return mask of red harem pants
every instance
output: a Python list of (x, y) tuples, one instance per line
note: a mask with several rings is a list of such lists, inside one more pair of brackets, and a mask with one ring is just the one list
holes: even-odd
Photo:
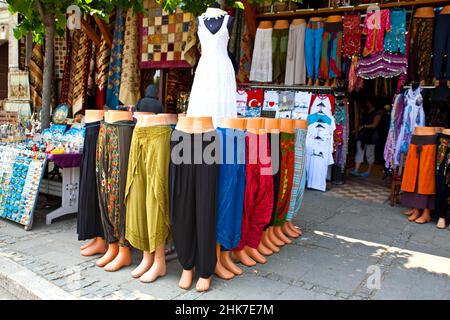
[(259, 245), (264, 227), (270, 222), (273, 206), (273, 175), (271, 163), (269, 142), (267, 134), (263, 134), (259, 135), (248, 132), (246, 138), (246, 185), (244, 199), (244, 209), (242, 223), (241, 239), (239, 245), (233, 251), (240, 251), (246, 246), (256, 249)]
[(295, 161), (295, 134), (281, 132), (280, 137), (281, 163), (280, 161), (280, 178), (278, 198), (276, 206), (276, 213), (274, 221), (274, 226), (282, 226), (286, 221), (287, 214), (289, 209), (291, 195), (293, 184), (293, 180)]

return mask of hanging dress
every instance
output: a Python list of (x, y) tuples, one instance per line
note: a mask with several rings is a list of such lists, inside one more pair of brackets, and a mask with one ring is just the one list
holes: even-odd
[(221, 28), (214, 34), (209, 31), (204, 23), (203, 17), (198, 18), (199, 22), (198, 35), (201, 43), (202, 53), (195, 75), (193, 86), (191, 92), (187, 114), (190, 117), (212, 117), (214, 126), (218, 128), (221, 118), (233, 118), (237, 117), (236, 99), (236, 82), (234, 69), (227, 50), (229, 35), (227, 27), (229, 16), (225, 15)]

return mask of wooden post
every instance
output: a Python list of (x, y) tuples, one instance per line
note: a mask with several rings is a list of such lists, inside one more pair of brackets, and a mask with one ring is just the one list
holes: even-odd
[(91, 27), (85, 19), (81, 19), (81, 26), (83, 31), (89, 39), (93, 41), (94, 42), (96, 46), (100, 46), (101, 42), (101, 41), (100, 37), (96, 34), (95, 30)]

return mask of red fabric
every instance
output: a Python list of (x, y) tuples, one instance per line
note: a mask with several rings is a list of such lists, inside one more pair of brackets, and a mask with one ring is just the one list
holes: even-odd
[(250, 107), (262, 107), (264, 100), (264, 90), (260, 89), (255, 89), (251, 90), (247, 90), (247, 105)]
[(348, 15), (344, 15), (343, 22), (343, 38), (342, 53), (343, 57), (347, 57), (349, 58), (360, 53), (361, 47), (361, 35), (362, 31), (360, 26), (361, 24), (361, 14), (350, 14)]
[(102, 90), (97, 89), (97, 109), (102, 110), (103, 110), (104, 107), (106, 103), (106, 88), (105, 88)]
[(329, 94), (324, 95), (316, 94), (312, 96), (309, 107), (308, 113), (310, 113), (310, 112), (315, 100), (318, 99), (323, 99), (328, 98), (330, 101), (331, 107), (331, 111), (334, 116), (335, 110), (335, 98), (333, 95)]
[(274, 188), (269, 143), (267, 135), (258, 135), (247, 132), (246, 143), (246, 186), (244, 198), (244, 209), (242, 223), (241, 240), (238, 246), (234, 251), (240, 251), (246, 246), (256, 249), (259, 245), (264, 228), (270, 221), (273, 207)]

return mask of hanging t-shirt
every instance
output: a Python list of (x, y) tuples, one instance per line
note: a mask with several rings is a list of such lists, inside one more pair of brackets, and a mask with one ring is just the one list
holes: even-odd
[(308, 131), (306, 141), (307, 169), (307, 187), (313, 189), (322, 191), (326, 191), (326, 182), (328, 170), (328, 167), (334, 163), (333, 155), (334, 133), (336, 126), (333, 116), (331, 118), (324, 114), (316, 114), (308, 115)]
[(332, 118), (334, 114), (335, 100), (334, 96), (329, 94), (325, 95), (321, 95), (317, 94), (319, 95), (314, 95), (312, 96), (309, 110), (309, 114), (316, 114), (314, 113), (324, 114)]
[(252, 107), (260, 107), (260, 109), (263, 105), (264, 99), (264, 90), (260, 89), (250, 89), (252, 90), (247, 90), (247, 106)]
[(236, 96), (236, 100), (237, 110), (238, 115), (243, 116), (245, 115), (245, 111), (247, 103), (248, 95), (246, 90), (237, 90)]
[(292, 91), (284, 91), (279, 93), (279, 110), (282, 111), (292, 111), (294, 108), (295, 93)]
[(311, 102), (312, 94), (308, 92), (296, 92), (295, 95), (294, 104), (294, 108), (292, 114), (292, 119), (297, 119), (306, 120), (308, 116), (309, 108)]
[(266, 111), (278, 111), (279, 99), (279, 95), (278, 91), (268, 90), (264, 92), (264, 101), (263, 110)]

